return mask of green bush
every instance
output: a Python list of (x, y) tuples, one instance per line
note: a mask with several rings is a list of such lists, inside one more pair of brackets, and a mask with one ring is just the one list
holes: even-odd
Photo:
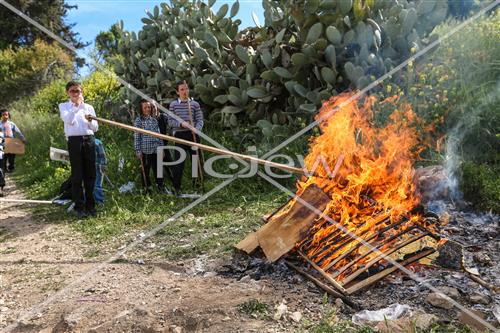
[[(380, 99), (398, 95), (397, 104), (409, 103), (422, 120), (421, 133), (422, 142), (429, 147), (422, 156), (424, 163), (434, 164), (447, 162), (453, 174), (459, 171), (459, 161), (466, 162), (462, 179), (465, 198), (474, 201), (471, 196), (474, 192), (469, 190), (473, 184), (480, 193), (482, 202), (477, 208), (496, 210), (494, 202), (499, 196), (488, 188), (480, 190), (478, 186), (487, 186), (492, 183), (487, 170), (498, 170), (500, 163), (500, 142), (499, 138), (500, 120), (499, 104), (500, 50), (500, 9), (496, 11), (468, 25), (458, 32), (442, 42), (437, 49), (415, 63), (411, 63), (402, 71), (386, 82), (377, 92)], [(454, 29), (461, 22), (449, 21), (437, 28), (435, 32), (442, 36)], [(387, 114), (382, 107), (377, 117), (380, 122), (387, 120)], [(476, 182), (476, 177), (481, 177), (485, 181)], [(476, 172), (470, 172), (475, 164)], [(451, 160), (458, 161), (452, 164)]]
[(1, 103), (7, 104), (24, 96), (31, 96), (41, 88), (47, 84), (54, 80), (67, 78), (69, 73), (73, 72), (73, 59), (60, 47), (55, 44), (48, 44), (42, 41), (36, 40), (33, 46), (20, 48), (16, 49), (10, 48), (0, 51), (0, 99)]
[(498, 166), (492, 166), (485, 164), (476, 164), (472, 162), (463, 163), (462, 170), (462, 183), (461, 188), (465, 199), (471, 202), (477, 209), (491, 210), (495, 213), (500, 213), (500, 168)]
[(57, 80), (52, 82), (48, 85), (40, 90), (31, 100), (31, 109), (41, 114), (50, 113), (59, 113), (58, 104), (67, 100), (68, 97), (65, 91), (65, 87), (66, 81), (62, 80)]
[[(31, 99), (25, 98), (12, 103), (9, 108), (12, 114), (13, 119), (23, 132), (28, 140), (26, 147), (26, 157), (19, 158), (19, 166), (23, 175), (19, 180), (20, 184), (25, 186), (32, 196), (47, 198), (53, 196), (58, 192), (59, 186), (69, 175), (69, 166), (59, 162), (51, 161), (49, 157), (50, 146), (67, 150), (66, 141), (64, 136), (63, 123), (59, 116), (58, 104), (68, 100), (65, 90), (66, 81), (56, 80), (42, 89)], [(85, 101), (94, 106), (97, 116), (109, 118), (121, 95), (119, 84), (115, 78), (100, 71), (96, 71), (84, 79), (82, 83), (84, 88)], [(111, 127), (101, 126), (96, 136), (102, 139), (110, 158), (109, 173), (119, 181), (124, 181), (134, 168), (130, 162), (124, 163), (123, 172), (118, 172), (118, 164), (120, 159), (127, 161), (133, 160), (133, 152), (131, 141), (132, 135), (128, 132)]]

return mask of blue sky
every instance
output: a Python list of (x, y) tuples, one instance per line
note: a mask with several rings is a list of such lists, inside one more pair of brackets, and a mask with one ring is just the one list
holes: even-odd
[[(141, 17), (146, 17), (145, 10), (153, 11), (154, 6), (166, 1), (140, 0), (80, 0), (76, 1), (68, 0), (67, 3), (71, 5), (77, 5), (79, 9), (74, 9), (69, 12), (66, 21), (69, 23), (76, 23), (73, 30), (79, 33), (82, 41), (87, 42), (93, 42), (95, 37), (99, 32), (108, 30), (113, 23), (123, 20), (125, 29), (131, 31), (139, 31), (142, 27)], [(252, 11), (258, 16), (260, 23), (264, 22), (263, 15), (262, 0), (240, 0), (240, 9), (236, 17), (242, 21), (241, 28), (255, 25), (252, 18)], [(230, 0), (217, 0), (213, 8), (216, 10), (227, 2), (230, 6), (236, 1)], [(87, 54), (93, 46), (91, 45), (87, 49), (80, 53), (80, 56)]]

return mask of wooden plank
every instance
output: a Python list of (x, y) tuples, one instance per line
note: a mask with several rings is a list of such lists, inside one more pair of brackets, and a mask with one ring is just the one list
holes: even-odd
[(362, 310), (361, 306), (357, 303), (353, 302), (351, 299), (337, 291), (332, 288), (319, 280), (310, 274), (301, 269), (289, 261), (284, 261), (288, 266), (296, 270), (297, 272), (310, 280), (322, 289), (332, 296), (339, 298), (347, 305), (356, 310)]
[[(368, 241), (364, 241), (373, 247), (373, 250), (368, 247), (362, 243), (359, 243), (365, 247), (367, 251), (352, 260), (347, 264), (333, 274), (332, 274), (335, 278), (364, 258), (375, 251), (383, 247), (388, 243), (393, 241), (401, 236), (406, 234), (413, 230), (418, 229), (413, 226), (410, 228), (392, 236), (387, 239), (383, 239), (377, 240), (372, 243), (368, 243)], [(392, 246), (390, 250), (395, 251), (402, 247), (404, 247), (415, 240), (411, 240), (406, 244), (401, 246), (399, 248), (397, 244)], [(382, 234), (377, 233), (376, 236), (380, 236)], [(381, 258), (380, 255), (376, 258)]]
[[(386, 269), (366, 279), (362, 280), (362, 281), (347, 288), (347, 294), (351, 295), (352, 294), (370, 285), (383, 278), (391, 273), (395, 271), (400, 268), (393, 266)], [(435, 251), (435, 249), (428, 249), (409, 258), (399, 263), (403, 266), (408, 265), (420, 259), (429, 255)]]
[[(368, 270), (372, 266), (377, 263), (384, 258), (399, 250), (408, 245), (428, 235), (426, 234), (419, 234), (412, 237), (400, 243), (391, 246), (392, 247), (381, 253), (367, 263), (363, 265), (363, 267), (353, 272), (347, 277), (343, 281), (344, 285), (352, 281), (363, 272)], [(338, 275), (333, 275), (336, 277)]]
[[(356, 242), (357, 244), (353, 247), (347, 251), (346, 251), (341, 255), (331, 262), (325, 267), (325, 271), (327, 271), (331, 268), (338, 262), (343, 259), (354, 251), (360, 248), (363, 244), (357, 239), (352, 239), (351, 237), (351, 242)], [(374, 238), (381, 235), (382, 233), (403, 223), (403, 219), (395, 224), (381, 229), (376, 233), (370, 236), (366, 239), (364, 239), (365, 243), (370, 241)], [(337, 251), (348, 243), (344, 244), (343, 244), (333, 251), (331, 252), (335, 252)], [(361, 237), (366, 234), (366, 232), (359, 236), (359, 238), (363, 238)], [(407, 221), (406, 219), (405, 222)]]
[(300, 251), (298, 251), (299, 255), (304, 259), (314, 268), (326, 279), (339, 290), (343, 293), (344, 293), (345, 295), (346, 291), (340, 283), (339, 283), (334, 279), (326, 272), (312, 261), (303, 253)]
[(249, 254), (255, 250), (256, 250), (259, 245), (256, 232), (255, 232), (250, 233), (250, 234), (237, 244), (235, 246), (236, 248)]
[[(294, 248), (296, 244), (300, 241), (315, 222), (319, 215), (296, 200), (291, 205), (287, 213), (282, 215), (278, 214), (272, 217), (267, 224), (262, 227), (256, 232), (258, 242), (264, 253), (269, 261), (273, 262)], [(306, 188), (300, 197), (302, 199), (320, 211), (323, 212), (331, 198), (320, 189), (320, 188), (313, 184)]]

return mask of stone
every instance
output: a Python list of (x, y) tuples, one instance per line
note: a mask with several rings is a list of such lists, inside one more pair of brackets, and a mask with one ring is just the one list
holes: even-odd
[(446, 309), (451, 309), (453, 308), (453, 304), (447, 299), (440, 294), (438, 293), (431, 293), (427, 296), (426, 300), (428, 303), (436, 307)]
[(179, 326), (175, 326), (172, 330), (173, 333), (181, 333), (183, 332), (183, 328)]
[(404, 333), (413, 332), (415, 328), (419, 331), (426, 331), (430, 329), (432, 325), (439, 321), (439, 319), (437, 316), (423, 312), (418, 312), (413, 314), (409, 317), (404, 317), (394, 320), (387, 320), (376, 323), (378, 324), (374, 327), (375, 331), (385, 333)]
[(415, 314), (410, 318), (415, 328), (425, 331), (429, 330), (431, 326), (439, 321), (439, 319), (436, 315), (430, 314), (423, 312), (425, 313), (417, 313)]
[(336, 308), (340, 311), (344, 308), (344, 303), (342, 299), (338, 298), (335, 299), (335, 304)]
[(491, 263), (491, 259), (486, 253), (480, 252), (479, 253), (475, 253), (473, 257), (473, 260), (477, 263), (485, 265), (490, 265)]
[(252, 278), (248, 275), (246, 275), (239, 280), (239, 281), (243, 283), (249, 282), (251, 279)]
[(458, 320), (463, 324), (471, 327), (479, 331), (480, 332), (488, 331), (488, 329), (482, 321), (484, 321), (486, 317), (487, 316), (483, 313), (477, 310), (470, 310), (477, 318), (472, 317), (472, 316), (465, 312), (461, 311), (458, 315)]
[(282, 317), (287, 311), (287, 307), (283, 302), (276, 307), (276, 310), (273, 317), (276, 321), (280, 320)]
[(476, 292), (469, 296), (469, 301), (472, 303), (476, 304), (480, 304), (487, 305), (491, 303), (491, 300), (489, 296)]
[(496, 319), (499, 324), (500, 322), (500, 307), (499, 305), (495, 305), (492, 311), (494, 316)]
[(298, 311), (297, 311), (295, 312), (294, 312), (289, 315), (290, 319), (292, 319), (294, 322), (299, 323), (301, 321), (302, 317), (302, 313)]
[(393, 320), (389, 320), (378, 322), (374, 329), (376, 332), (387, 333), (407, 333), (409, 332), (408, 328), (411, 327), (411, 322), (409, 318), (399, 318), (401, 319)]
[(139, 316), (144, 317), (144, 316), (148, 316), (150, 315), (148, 310), (147, 309), (143, 307), (138, 306), (134, 308), (134, 313)]
[(209, 271), (211, 272), (207, 272), (202, 276), (205, 278), (216, 277), (217, 275), (217, 273), (213, 271)]
[(441, 286), (437, 287), (437, 289), (446, 295), (450, 297), (455, 300), (457, 300), (460, 298), (460, 294), (458, 290), (455, 288), (447, 286)]
[(447, 268), (458, 270), (462, 268), (463, 257), (464, 257), (463, 251), (463, 247), (459, 243), (449, 240), (445, 244), (441, 246), (438, 250), (439, 254), (435, 261), (439, 265), (442, 267)]

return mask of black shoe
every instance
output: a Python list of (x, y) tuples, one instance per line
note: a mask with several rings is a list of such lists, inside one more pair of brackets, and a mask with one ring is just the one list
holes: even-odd
[(92, 210), (87, 210), (86, 212), (87, 216), (96, 217), (97, 215), (96, 209), (90, 209)]
[(168, 195), (173, 195), (172, 191), (166, 187), (165, 187), (161, 189), (159, 189), (160, 193)]
[(83, 219), (87, 217), (88, 216), (86, 212), (84, 211), (76, 211), (75, 209), (74, 213), (75, 212), (77, 219)]

